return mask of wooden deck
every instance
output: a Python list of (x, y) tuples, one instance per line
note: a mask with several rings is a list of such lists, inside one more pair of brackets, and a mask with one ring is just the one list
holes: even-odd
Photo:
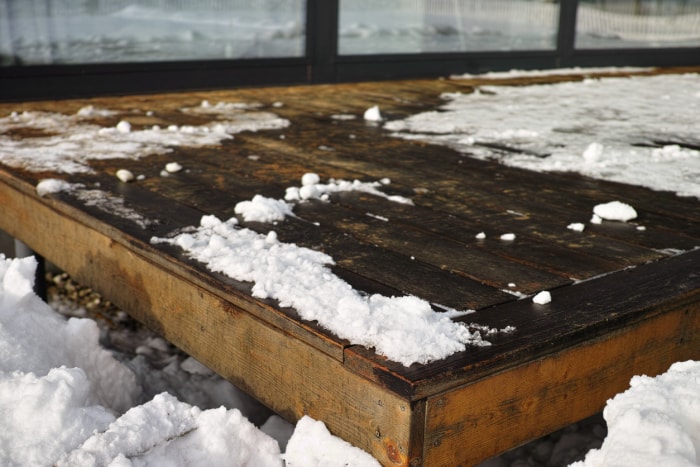
[[(370, 452), (384, 465), (468, 466), (600, 411), (609, 397), (627, 388), (631, 375), (663, 373), (674, 360), (700, 359), (700, 249), (700, 201), (570, 174), (540, 174), (465, 157), (449, 149), (390, 137), (381, 127), (356, 120), (338, 121), (331, 114), (361, 114), (376, 104), (390, 120), (437, 107), (441, 91), (470, 91), (475, 82), (444, 80), (415, 81), (257, 89), (0, 105), (0, 116), (13, 111), (42, 110), (72, 114), (87, 104), (123, 112), (94, 120), (105, 127), (128, 119), (134, 128), (172, 123), (196, 125), (212, 118), (181, 114), (177, 109), (208, 102), (256, 102), (291, 122), (289, 128), (237, 134), (233, 140), (211, 148), (175, 148), (172, 153), (133, 160), (92, 160), (93, 174), (35, 173), (0, 165), (0, 228), (23, 242), (291, 421), (307, 414), (326, 423), (331, 432)], [(493, 336), (491, 347), (474, 347), (443, 360), (408, 368), (340, 339), (271, 300), (257, 300), (250, 295), (250, 285), (212, 273), (171, 246), (149, 243), (152, 236), (165, 236), (180, 228), (198, 224), (203, 214), (232, 218), (235, 204), (259, 194), (282, 199), (286, 187), (295, 186), (306, 171), (340, 179), (373, 181), (389, 177), (388, 191), (413, 198), (413, 207), (358, 192), (334, 195), (331, 203), (309, 202), (296, 205), (294, 217), (274, 226), (280, 240), (325, 251), (336, 260), (335, 273), (360, 290), (391, 295), (411, 294), (448, 307), (478, 310), (460, 319), (498, 328), (515, 325), (517, 332)], [(151, 221), (145, 228), (115, 212), (106, 212), (64, 192), (39, 198), (34, 187), (47, 176), (98, 187)], [(582, 233), (566, 230), (567, 222), (589, 219), (593, 205), (617, 199), (629, 201), (636, 207), (645, 232), (623, 222), (591, 225)], [(537, 305), (504, 292), (513, 282), (524, 295), (554, 289), (556, 298), (549, 305)], [(124, 185), (113, 174), (122, 167), (147, 177)], [(178, 160), (187, 170), (167, 177), (158, 176), (166, 162)], [(500, 242), (494, 237), (509, 231), (518, 235), (514, 242)], [(270, 225), (241, 222), (243, 226), (266, 233)], [(38, 134), (17, 132), (13, 137), (30, 139)], [(481, 230), (490, 234), (484, 242), (474, 238)], [(365, 213), (380, 213), (387, 221)]]

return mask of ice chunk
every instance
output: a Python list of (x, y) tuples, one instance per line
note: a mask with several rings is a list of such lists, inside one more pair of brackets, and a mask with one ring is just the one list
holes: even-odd
[(551, 293), (547, 291), (541, 291), (533, 297), (532, 301), (536, 304), (542, 305), (547, 304), (551, 302)]

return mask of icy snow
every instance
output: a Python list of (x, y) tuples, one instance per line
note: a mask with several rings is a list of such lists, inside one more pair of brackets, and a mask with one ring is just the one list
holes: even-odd
[(165, 169), (168, 173), (176, 173), (182, 170), (184, 168), (177, 162), (171, 162), (166, 164)]
[(571, 224), (567, 225), (567, 229), (572, 230), (578, 232), (583, 232), (585, 229), (585, 224), (581, 223), (569, 223)]
[[(89, 161), (103, 159), (137, 159), (150, 155), (169, 153), (174, 146), (198, 147), (218, 144), (239, 132), (286, 128), (291, 122), (272, 113), (246, 110), (250, 105), (231, 103), (220, 103), (210, 109), (200, 110), (188, 108), (180, 109), (186, 113), (200, 113), (218, 118), (210, 123), (199, 126), (186, 126), (168, 125), (166, 129), (156, 126), (136, 130), (124, 119), (114, 127), (101, 127), (88, 121), (96, 116), (108, 116), (119, 115), (116, 111), (86, 107), (71, 115), (48, 112), (30, 112), (14, 113), (0, 119), (0, 160), (6, 165), (38, 172), (49, 171), (60, 173), (90, 173)], [(16, 139), (8, 135), (11, 130), (28, 129), (44, 131), (47, 135)]]
[(37, 194), (41, 197), (51, 194), (71, 189), (73, 185), (65, 181), (57, 179), (43, 179), (37, 184), (36, 188)]
[[(389, 121), (383, 126), (398, 136), (447, 145), (474, 157), (498, 160), (505, 164), (538, 171), (572, 171), (596, 178), (644, 186), (652, 189), (675, 192), (680, 195), (700, 197), (700, 151), (692, 149), (700, 145), (700, 79), (698, 74), (668, 75), (604, 78), (572, 82), (523, 86), (486, 85), (469, 94), (450, 93), (443, 96), (446, 102), (439, 110), (420, 113), (402, 120)], [(489, 145), (495, 144), (509, 146), (522, 152), (500, 152)]]

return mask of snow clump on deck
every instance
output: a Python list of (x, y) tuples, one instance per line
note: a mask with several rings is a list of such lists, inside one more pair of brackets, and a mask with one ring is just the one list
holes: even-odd
[(300, 201), (310, 199), (315, 199), (328, 200), (330, 194), (335, 193), (349, 191), (359, 191), (382, 197), (394, 202), (412, 205), (413, 201), (411, 199), (398, 195), (387, 195), (378, 188), (391, 184), (390, 180), (386, 178), (379, 181), (371, 182), (362, 182), (358, 180), (351, 181), (331, 178), (327, 184), (320, 183), (320, 177), (314, 173), (307, 173), (302, 176), (302, 183), (301, 187), (287, 187), (285, 197), (286, 201)]
[(549, 291), (541, 291), (534, 296), (532, 300), (535, 304), (544, 305), (549, 303), (552, 301), (551, 294)]
[(413, 204), (412, 200), (399, 195), (388, 195), (377, 188), (389, 184), (390, 180), (386, 179), (376, 182), (362, 182), (358, 180), (351, 181), (331, 179), (327, 184), (320, 183), (320, 177), (314, 173), (307, 173), (302, 176), (300, 187), (294, 186), (286, 188), (285, 200), (280, 200), (256, 194), (252, 199), (239, 202), (235, 207), (235, 213), (241, 215), (245, 221), (265, 222), (270, 223), (283, 220), (287, 216), (293, 216), (293, 203), (313, 199), (328, 200), (330, 194), (346, 191), (360, 191), (382, 197), (403, 204)]
[(248, 229), (239, 228), (237, 218), (232, 218), (224, 222), (214, 216), (203, 216), (199, 227), (170, 239), (152, 238), (152, 243), (166, 243), (179, 246), (192, 258), (205, 264), (212, 271), (222, 273), (238, 281), (252, 282), (252, 296), (263, 299), (270, 298), (278, 300), (281, 307), (293, 307), (303, 319), (316, 322), (339, 337), (356, 344), (374, 348), (380, 354), (406, 366), (438, 360), (465, 349), (466, 345), (485, 346), (490, 345), (478, 331), (471, 332), (466, 326), (455, 322), (444, 314), (434, 312), (429, 302), (413, 296), (391, 297), (363, 294), (335, 275), (330, 268), (334, 263), (331, 257), (321, 252), (278, 241), (274, 232), (263, 235)]
[(637, 218), (637, 213), (635, 209), (628, 204), (618, 201), (614, 201), (594, 206), (593, 211), (595, 215), (604, 220), (608, 220), (625, 222)]
[(363, 116), (366, 121), (375, 122), (381, 122), (383, 119), (381, 112), (378, 106), (375, 105), (369, 108), (364, 112)]

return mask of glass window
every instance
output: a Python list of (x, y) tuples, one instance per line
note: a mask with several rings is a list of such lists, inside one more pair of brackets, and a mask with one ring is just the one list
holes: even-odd
[(0, 65), (73, 64), (215, 59), (257, 58), (262, 57), (299, 57), (305, 54), (305, 0), (19, 0), (0, 0)]
[(700, 0), (580, 0), (577, 19), (576, 48), (620, 48), (700, 46)]
[(496, 51), (553, 49), (556, 45), (559, 11), (559, 0), (340, 0), (339, 55), (366, 54), (440, 52)]

